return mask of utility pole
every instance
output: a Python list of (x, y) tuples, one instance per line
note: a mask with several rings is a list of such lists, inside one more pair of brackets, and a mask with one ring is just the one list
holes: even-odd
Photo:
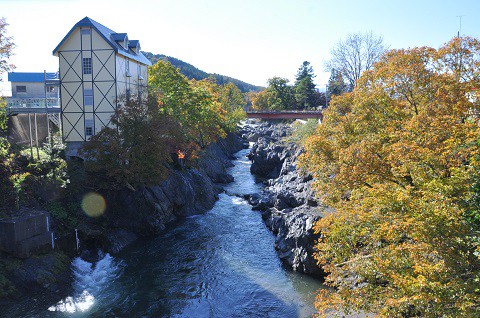
[(325, 92), (325, 108), (329, 107), (328, 106), (328, 84), (326, 84), (325, 87), (326, 87)]
[(460, 37), (462, 26), (462, 17), (466, 16), (464, 15), (457, 15), (459, 16), (455, 16), (459, 18), (459, 30), (457, 36), (458, 37)]

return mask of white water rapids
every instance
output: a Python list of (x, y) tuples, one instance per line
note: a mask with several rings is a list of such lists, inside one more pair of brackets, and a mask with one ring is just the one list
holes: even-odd
[(122, 265), (111, 256), (108, 253), (104, 255), (99, 252), (99, 260), (95, 263), (91, 263), (84, 260), (79, 257), (75, 258), (72, 262), (72, 270), (74, 278), (74, 296), (69, 296), (48, 308), (49, 311), (63, 312), (69, 314), (87, 312), (98, 302), (101, 295), (104, 295), (106, 290), (113, 287), (112, 284), (121, 273)]

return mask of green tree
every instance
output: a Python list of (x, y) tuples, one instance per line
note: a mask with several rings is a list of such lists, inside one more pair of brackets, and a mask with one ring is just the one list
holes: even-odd
[(296, 103), (295, 98), (294, 91), (293, 87), (288, 84), (289, 80), (285, 78), (277, 77), (272, 78), (267, 81), (269, 85), (267, 89), (271, 91), (274, 97), (271, 102), (270, 109), (283, 110), (294, 109)]
[[(11, 162), (10, 145), (6, 137), (8, 120), (7, 116), (6, 99), (0, 96), (0, 194), (0, 213), (9, 211), (16, 206), (16, 200), (14, 187), (11, 179), (12, 175)], [(0, 18), (0, 82), (2, 73), (10, 70), (15, 67), (7, 62), (13, 53), (14, 45), (12, 37), (7, 35), (7, 25), (5, 18)]]
[[(118, 128), (105, 127), (88, 141), (80, 150), (85, 159), (85, 164), (87, 171), (96, 176), (96, 185), (107, 189), (121, 187), (128, 184), (132, 186), (156, 184), (167, 176), (168, 170), (165, 164), (172, 161), (171, 155), (184, 147), (184, 141), (179, 124), (169, 115), (160, 110), (155, 100), (150, 98), (148, 102), (128, 99), (112, 118), (112, 123)], [(99, 182), (103, 177), (104, 182)]]
[(272, 100), (275, 98), (272, 91), (266, 89), (257, 93), (251, 93), (250, 96), (252, 103), (252, 108), (255, 110), (270, 110), (271, 104), (273, 104)]
[(6, 133), (7, 126), (6, 107), (6, 102), (4, 98), (0, 98), (0, 194), (0, 215), (8, 212), (12, 210), (16, 205), (16, 201), (15, 190), (13, 184), (11, 180), (12, 175), (12, 171), (11, 164), (12, 160), (10, 152), (10, 145), (8, 141), (4, 136)]
[(164, 61), (159, 61), (149, 69), (149, 75), (150, 95), (157, 100), (161, 113), (172, 116), (175, 120), (179, 122), (182, 135), (187, 140), (193, 145), (203, 148), (220, 137), (225, 136), (225, 130), (222, 126), (225, 121), (225, 110), (223, 110), (215, 96), (215, 92), (211, 87), (216, 84), (211, 80), (207, 79), (199, 81), (193, 80), (190, 81), (168, 62)]
[(298, 70), (295, 81), (295, 97), (296, 103), (298, 108), (305, 109), (314, 108), (318, 106), (317, 102), (316, 91), (316, 85), (312, 82), (315, 76), (312, 67), (308, 61), (304, 61), (300, 68)]
[(285, 78), (278, 77), (274, 77), (268, 80), (268, 87), (264, 90), (256, 94), (256, 95), (253, 99), (254, 108), (258, 110), (282, 110), (295, 109), (296, 107), (295, 92), (293, 87), (289, 85), (289, 80)]

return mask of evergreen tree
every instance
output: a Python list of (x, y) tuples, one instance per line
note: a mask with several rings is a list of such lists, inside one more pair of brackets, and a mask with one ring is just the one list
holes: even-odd
[(300, 109), (306, 109), (313, 108), (317, 106), (316, 90), (316, 86), (313, 82), (314, 75), (312, 67), (308, 61), (304, 61), (298, 70), (296, 77), (295, 84), (295, 99), (297, 103), (297, 107)]

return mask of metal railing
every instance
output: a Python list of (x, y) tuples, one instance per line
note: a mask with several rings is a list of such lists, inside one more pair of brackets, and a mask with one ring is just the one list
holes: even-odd
[(51, 108), (56, 108), (60, 107), (60, 98), (7, 98), (7, 107), (10, 108), (46, 108), (44, 107)]

